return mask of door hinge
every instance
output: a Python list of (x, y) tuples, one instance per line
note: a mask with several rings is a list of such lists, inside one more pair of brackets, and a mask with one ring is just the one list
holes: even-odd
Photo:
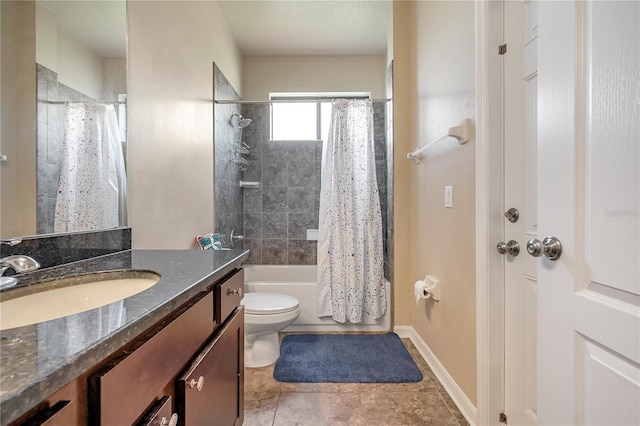
[(507, 51), (507, 44), (502, 44), (504, 45), (500, 45), (498, 51), (499, 55), (504, 55)]
[(504, 412), (500, 412), (502, 413), (499, 413), (499, 422), (505, 424), (506, 426), (507, 422), (507, 417), (505, 413)]

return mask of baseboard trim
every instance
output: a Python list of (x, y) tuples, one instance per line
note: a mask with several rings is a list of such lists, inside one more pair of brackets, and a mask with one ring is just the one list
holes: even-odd
[(409, 326), (395, 326), (394, 331), (400, 338), (409, 338), (416, 347), (435, 375), (441, 383), (469, 424), (473, 426), (477, 425), (477, 409), (451, 376), (442, 364), (420, 336), (417, 333), (413, 327)]

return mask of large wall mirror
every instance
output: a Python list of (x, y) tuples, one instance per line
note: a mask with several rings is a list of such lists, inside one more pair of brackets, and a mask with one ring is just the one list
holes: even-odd
[(0, 2), (2, 48), (1, 52), (0, 155), (1, 218), (0, 233), (1, 238), (32, 235), (109, 229), (126, 225), (126, 2), (122, 0), (82, 1), (4, 1)]

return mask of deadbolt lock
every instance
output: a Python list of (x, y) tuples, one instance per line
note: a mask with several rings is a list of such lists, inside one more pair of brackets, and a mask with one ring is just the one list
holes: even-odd
[(514, 208), (509, 208), (504, 214), (504, 215), (511, 223), (515, 223), (518, 221), (519, 217), (519, 213), (518, 209)]

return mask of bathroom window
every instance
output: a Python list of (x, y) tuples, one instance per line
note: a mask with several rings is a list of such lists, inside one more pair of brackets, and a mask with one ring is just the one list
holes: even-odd
[(335, 98), (370, 98), (370, 93), (297, 93), (270, 93), (270, 100), (275, 101), (271, 105), (271, 140), (326, 140), (328, 134), (331, 117), (331, 100)]

